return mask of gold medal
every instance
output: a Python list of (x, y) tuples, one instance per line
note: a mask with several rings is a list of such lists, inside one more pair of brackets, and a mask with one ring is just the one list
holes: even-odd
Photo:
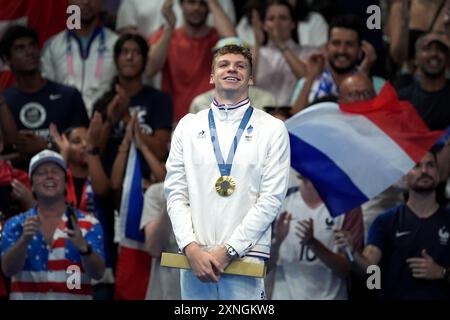
[(224, 196), (225, 197), (229, 196), (234, 192), (236, 187), (236, 183), (233, 177), (229, 176), (220, 176), (222, 177), (218, 178), (215, 184), (216, 191), (220, 196)]

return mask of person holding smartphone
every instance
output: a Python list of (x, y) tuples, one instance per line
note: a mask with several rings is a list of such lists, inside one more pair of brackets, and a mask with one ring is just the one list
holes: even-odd
[(37, 201), (37, 205), (28, 211), (13, 217), (6, 222), (3, 229), (1, 248), (1, 265), (3, 273), (11, 279), (11, 286), (10, 299), (20, 300), (25, 299), (54, 299), (65, 300), (92, 299), (91, 278), (98, 280), (102, 277), (105, 269), (105, 263), (103, 243), (103, 233), (100, 223), (91, 215), (86, 215), (72, 208), (74, 215), (65, 214), (68, 209), (65, 198), (67, 183), (66, 164), (63, 158), (58, 153), (48, 150), (43, 150), (32, 158), (29, 167), (29, 175), (31, 179), (33, 193)]

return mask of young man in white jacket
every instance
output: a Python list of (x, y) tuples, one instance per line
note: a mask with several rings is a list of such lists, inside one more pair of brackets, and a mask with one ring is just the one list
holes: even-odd
[(252, 75), (252, 58), (249, 50), (235, 45), (229, 45), (215, 51), (210, 82), (215, 85), (215, 95), (210, 108), (195, 114), (189, 114), (182, 118), (173, 135), (170, 154), (167, 163), (167, 174), (165, 182), (165, 191), (168, 211), (179, 248), (188, 257), (192, 270), (180, 270), (182, 299), (265, 299), (264, 280), (259, 278), (221, 274), (232, 260), (240, 258), (261, 264), (269, 257), (271, 238), (271, 224), (279, 211), (286, 193), (290, 164), (290, 152), (288, 134), (283, 122), (262, 111), (252, 108), (248, 95), (248, 87), (253, 84)]

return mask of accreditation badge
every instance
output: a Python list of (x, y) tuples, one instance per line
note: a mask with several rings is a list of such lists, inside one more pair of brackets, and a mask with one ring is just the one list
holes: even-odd
[(235, 191), (236, 187), (236, 182), (234, 178), (230, 176), (222, 176), (217, 179), (217, 180), (215, 184), (216, 192), (221, 196), (227, 197), (229, 196)]

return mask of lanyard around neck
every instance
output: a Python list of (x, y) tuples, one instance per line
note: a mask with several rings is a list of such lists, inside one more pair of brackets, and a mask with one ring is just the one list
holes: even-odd
[(67, 69), (70, 77), (74, 77), (75, 73), (74, 74), (73, 51), (71, 39), (73, 37), (79, 42), (80, 48), (81, 58), (84, 60), (88, 58), (90, 46), (93, 41), (98, 34), (100, 38), (100, 42), (99, 46), (97, 50), (98, 53), (95, 71), (95, 76), (97, 80), (100, 79), (103, 73), (104, 59), (104, 54), (106, 50), (105, 41), (105, 36), (104, 29), (98, 26), (94, 31), (89, 39), (87, 47), (84, 49), (81, 44), (81, 42), (77, 36), (71, 31), (67, 31), (67, 44), (66, 51)]
[(233, 140), (229, 153), (228, 152), (227, 162), (225, 163), (222, 153), (220, 149), (219, 138), (217, 132), (213, 114), (212, 109), (210, 109), (208, 114), (209, 120), (209, 125), (211, 136), (211, 140), (213, 147), (216, 159), (219, 169), (221, 176), (230, 176), (233, 161), (239, 142), (243, 132), (249, 121), (253, 112), (253, 107), (250, 106), (246, 111)]

